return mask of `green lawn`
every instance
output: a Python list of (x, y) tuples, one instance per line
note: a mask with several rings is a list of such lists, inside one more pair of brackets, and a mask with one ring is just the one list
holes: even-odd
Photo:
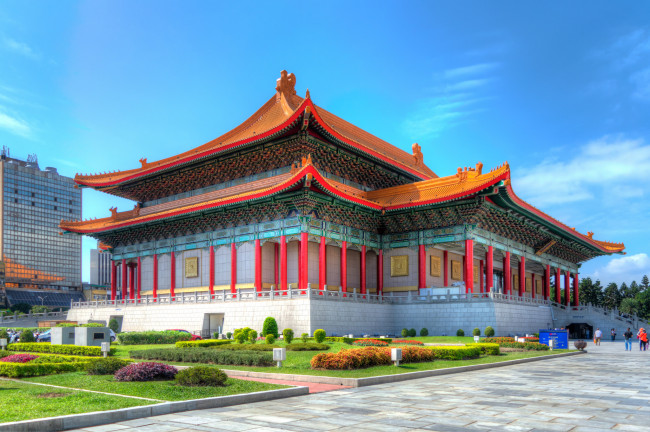
[(174, 401), (205, 398), (255, 392), (285, 388), (286, 386), (234, 379), (228, 379), (225, 387), (187, 387), (175, 385), (174, 381), (124, 382), (118, 382), (114, 380), (112, 375), (93, 376), (80, 372), (62, 374), (28, 378), (24, 378), (23, 381), (50, 384), (67, 387), (101, 391), (111, 393), (142, 397), (167, 401)]
[(175, 347), (175, 344), (157, 344), (135, 345), (121, 345), (116, 343), (112, 343), (110, 348), (115, 350), (113, 356), (118, 357), (129, 358), (129, 351), (140, 350), (154, 349), (165, 348), (171, 348)]
[(48, 417), (98, 411), (102, 411), (153, 404), (154, 402), (143, 400), (60, 389), (9, 381), (0, 381), (0, 399), (1, 403), (0, 416), (0, 422), (9, 422)]

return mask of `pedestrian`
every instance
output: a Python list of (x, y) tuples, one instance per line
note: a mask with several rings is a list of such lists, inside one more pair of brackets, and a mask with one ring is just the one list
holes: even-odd
[(626, 332), (624, 334), (625, 346), (625, 350), (628, 351), (628, 350), (631, 351), (632, 349), (632, 341), (633, 333), (632, 333), (630, 328), (628, 328)]
[(611, 341), (614, 342), (617, 334), (614, 327), (613, 329), (612, 327), (611, 332)]
[(644, 328), (641, 328), (637, 334), (637, 338), (638, 338), (640, 343), (639, 348), (640, 346), (640, 351), (644, 351), (647, 350), (648, 338), (648, 336)]
[(594, 344), (600, 346), (600, 342), (602, 337), (602, 332), (598, 327), (594, 334)]

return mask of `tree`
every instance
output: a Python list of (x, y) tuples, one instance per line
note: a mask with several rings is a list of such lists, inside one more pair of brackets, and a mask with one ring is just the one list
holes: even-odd
[(641, 291), (644, 291), (648, 289), (650, 285), (650, 281), (647, 275), (644, 275), (641, 282)]
[(622, 299), (631, 298), (633, 298), (633, 296), (630, 296), (630, 290), (626, 283), (624, 281), (619, 288), (619, 291), (621, 295)]
[(604, 302), (603, 306), (608, 309), (613, 309), (618, 308), (619, 304), (620, 304), (621, 298), (620, 294), (618, 290), (617, 284), (612, 282), (606, 287), (604, 294)]
[(263, 323), (262, 336), (267, 336), (265, 335), (272, 334), (276, 339), (278, 336), (278, 326), (276, 321), (275, 318), (271, 317), (267, 317)]
[(598, 280), (597, 285), (592, 282), (591, 278), (587, 277), (581, 280), (579, 286), (579, 303), (583, 305), (586, 304), (591, 304), (597, 306), (601, 304), (602, 291)]
[(641, 318), (646, 320), (650, 319), (650, 290), (645, 290), (638, 294), (635, 299), (637, 303), (638, 309), (638, 314)]
[(639, 303), (636, 299), (628, 298), (624, 298), (621, 302), (619, 309), (620, 312), (626, 314), (630, 315), (634, 315), (638, 314), (639, 308)]
[(26, 303), (18, 303), (16, 304), (11, 306), (10, 309), (13, 312), (18, 312), (26, 314), (30, 312), (32, 306)]
[(629, 297), (634, 299), (641, 290), (639, 286), (636, 281), (632, 281), (629, 288)]

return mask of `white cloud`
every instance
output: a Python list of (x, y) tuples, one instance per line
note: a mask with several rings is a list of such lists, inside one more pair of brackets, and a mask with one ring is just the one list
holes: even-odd
[(29, 137), (31, 134), (31, 130), (28, 124), (21, 120), (0, 112), (0, 129), (4, 129), (13, 134), (24, 137)]
[(579, 152), (570, 158), (564, 159), (555, 158), (545, 160), (536, 166), (516, 168), (513, 172), (513, 186), (518, 194), (535, 205), (540, 207), (590, 200), (597, 196), (607, 196), (615, 198), (641, 197), (650, 193), (650, 146), (640, 139), (634, 140), (612, 137), (605, 137), (581, 147)]
[(33, 60), (38, 60), (41, 56), (33, 50), (30, 46), (22, 42), (17, 41), (11, 38), (5, 37), (3, 40), (3, 44), (6, 49)]
[(650, 258), (645, 252), (633, 255), (616, 258), (612, 258), (605, 266), (594, 271), (592, 275), (586, 275), (591, 276), (594, 280), (598, 279), (605, 283), (614, 282), (620, 283), (625, 281), (628, 285), (632, 280), (640, 281), (643, 275), (650, 275)]
[(491, 71), (499, 67), (499, 63), (494, 62), (492, 63), (482, 63), (451, 69), (445, 71), (444, 74), (446, 78), (453, 78), (469, 76), (473, 76)]

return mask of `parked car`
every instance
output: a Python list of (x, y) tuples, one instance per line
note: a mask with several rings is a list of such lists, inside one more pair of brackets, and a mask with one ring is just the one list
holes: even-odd
[(197, 340), (202, 340), (203, 338), (201, 336), (192, 334), (192, 333), (186, 330), (180, 329), (168, 329), (168, 331), (177, 331), (187, 333), (191, 335), (191, 339), (192, 341)]
[(40, 334), (38, 336), (36, 340), (38, 341), (36, 342), (51, 342), (51, 330), (47, 330), (47, 331)]
[(111, 329), (109, 329), (110, 333), (110, 341), (113, 342), (116, 340), (116, 333)]

